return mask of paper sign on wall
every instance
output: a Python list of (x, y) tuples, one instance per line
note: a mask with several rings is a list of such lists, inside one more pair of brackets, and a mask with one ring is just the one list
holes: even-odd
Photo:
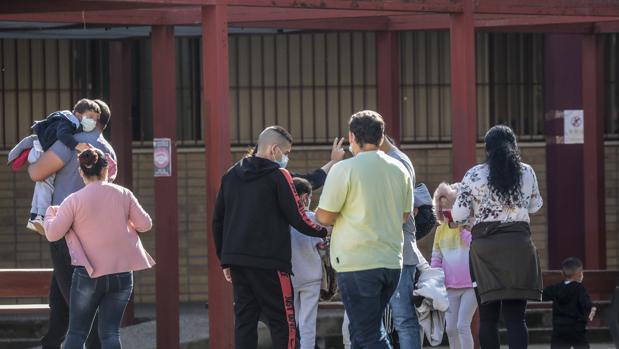
[(564, 144), (584, 144), (584, 115), (583, 110), (564, 110)]
[(168, 177), (172, 175), (171, 154), (171, 138), (156, 138), (153, 140), (154, 172), (154, 177)]

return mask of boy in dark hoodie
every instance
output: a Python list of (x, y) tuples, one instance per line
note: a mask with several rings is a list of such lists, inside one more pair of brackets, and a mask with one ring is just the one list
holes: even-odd
[(327, 235), (327, 229), (315, 223), (306, 215), (304, 206), (296, 192), (290, 173), (285, 169), (292, 144), (292, 138), (286, 130), (278, 126), (270, 126), (261, 133), (255, 154), (242, 159), (226, 172), (222, 178), (213, 216), (213, 228), (216, 251), (226, 280), (233, 284), (235, 320), (235, 346), (239, 349), (257, 348), (257, 325), (260, 314), (267, 317), (274, 349), (296, 348), (297, 338), (292, 287), (290, 276), (292, 272), (290, 226), (305, 235), (323, 238)]
[(590, 348), (586, 337), (586, 327), (587, 321), (591, 321), (595, 315), (596, 311), (585, 288), (582, 284), (583, 277), (583, 264), (578, 258), (570, 257), (563, 261), (562, 266), (562, 270), (565, 280), (559, 283), (546, 287), (543, 291), (543, 301), (553, 301), (553, 330), (551, 344), (551, 349), (575, 348), (573, 349)]

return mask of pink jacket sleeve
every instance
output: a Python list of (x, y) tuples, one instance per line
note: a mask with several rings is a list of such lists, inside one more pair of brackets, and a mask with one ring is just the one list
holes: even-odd
[(59, 240), (67, 234), (73, 223), (75, 214), (75, 201), (73, 197), (69, 197), (59, 206), (51, 206), (47, 209), (44, 221), (45, 235), (48, 240), (53, 242)]
[(149, 231), (152, 227), (152, 222), (151, 218), (148, 213), (144, 210), (132, 192), (128, 191), (130, 199), (129, 214), (129, 222), (132, 227), (138, 232), (144, 232)]

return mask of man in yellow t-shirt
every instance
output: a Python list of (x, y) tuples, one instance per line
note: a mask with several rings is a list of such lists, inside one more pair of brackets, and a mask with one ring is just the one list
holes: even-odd
[(362, 111), (352, 116), (349, 123), (349, 139), (354, 157), (337, 163), (328, 174), (316, 215), (317, 220), (322, 224), (333, 225), (331, 244), (331, 262), (337, 273), (337, 281), (350, 322), (351, 339), (354, 347), (390, 348), (381, 320), (385, 308), (398, 284), (402, 263), (403, 232), (401, 227), (412, 211), (413, 189), (411, 178), (401, 163), (378, 149), (384, 138), (384, 121), (378, 113), (371, 111)]

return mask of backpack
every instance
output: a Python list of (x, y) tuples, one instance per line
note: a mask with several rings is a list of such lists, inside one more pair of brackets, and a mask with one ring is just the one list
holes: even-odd
[(418, 211), (415, 218), (416, 233), (415, 231), (416, 240), (420, 240), (431, 233), (437, 222), (433, 207), (432, 205), (425, 205), (418, 207)]
[(432, 198), (425, 184), (419, 183), (414, 187), (415, 197), (415, 202), (420, 202), (423, 204), (417, 207), (417, 213), (414, 218), (415, 220), (416, 234), (416, 240), (420, 240), (432, 232), (433, 229), (436, 225), (437, 221), (432, 203)]

